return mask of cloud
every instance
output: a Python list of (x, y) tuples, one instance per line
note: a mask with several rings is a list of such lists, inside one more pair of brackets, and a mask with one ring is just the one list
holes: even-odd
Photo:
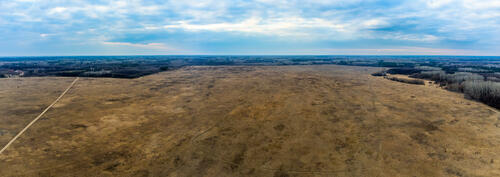
[(427, 0), (427, 6), (428, 6), (432, 8), (438, 8), (451, 3), (455, 0)]
[(402, 47), (398, 48), (373, 48), (365, 49), (367, 48), (353, 49), (323, 49), (320, 51), (335, 53), (348, 53), (355, 54), (376, 55), (384, 54), (385, 55), (449, 55), (453, 56), (458, 55), (481, 55), (481, 52), (473, 50), (455, 49), (432, 48), (420, 47)]
[(162, 43), (155, 43), (139, 44), (135, 43), (119, 42), (102, 42), (102, 44), (112, 46), (124, 46), (137, 48), (150, 49), (157, 50), (170, 51), (175, 50), (175, 49)]
[(49, 9), (48, 12), (49, 15), (59, 14), (63, 13), (68, 10), (67, 8), (63, 7), (54, 7), (56, 8)]
[(188, 22), (182, 21), (177, 22), (177, 24), (168, 25), (162, 26), (166, 29), (179, 29), (187, 31), (203, 31), (226, 32), (258, 33), (259, 34), (267, 35), (288, 36), (292, 35), (299, 36), (304, 35), (308, 36), (307, 29), (312, 29), (325, 28), (332, 31), (345, 31), (343, 24), (337, 24), (333, 22), (315, 18), (311, 19), (306, 19), (298, 17), (295, 18), (290, 17), (286, 18), (273, 18), (269, 19), (253, 18), (246, 19), (240, 22), (232, 23), (222, 23), (200, 24), (192, 24)]
[(377, 37), (377, 38), (388, 39), (393, 39), (407, 41), (414, 41), (427, 42), (431, 42), (439, 40), (439, 39), (437, 36), (425, 34), (409, 34), (393, 33), (389, 33)]
[[(135, 0), (116, 0), (102, 1), (98, 0), (78, 1), (59, 0), (55, 1), (29, 0), (0, 1), (0, 42), (0, 54), (17, 49), (28, 52), (39, 45), (40, 39), (54, 46), (71, 43), (87, 45), (89, 52), (96, 51), (92, 45), (101, 46), (131, 47), (145, 51), (156, 50), (170, 50), (173, 46), (194, 51), (210, 52), (212, 46), (217, 46), (218, 51), (228, 50), (235, 51), (239, 47), (246, 51), (253, 50), (257, 51), (278, 49), (281, 44), (287, 44), (289, 50), (295, 50), (300, 47), (308, 49), (338, 47), (347, 44), (354, 48), (365, 48), (369, 44), (379, 48), (391, 48), (395, 46), (413, 46), (427, 48), (471, 49), (499, 54), (500, 48), (497, 44), (500, 39), (500, 1), (496, 0), (356, 0), (349, 1), (337, 0), (252, 0), (248, 1), (236, 0), (175, 0), (157, 1)], [(43, 50), (56, 53), (66, 46)]]
[(362, 26), (365, 28), (371, 29), (374, 28), (380, 28), (388, 25), (390, 24), (386, 21), (381, 19), (370, 19), (368, 20), (367, 20), (363, 22), (362, 21)]
[(500, 1), (496, 0), (463, 0), (462, 2), (464, 7), (466, 8), (473, 9), (496, 9), (500, 8)]

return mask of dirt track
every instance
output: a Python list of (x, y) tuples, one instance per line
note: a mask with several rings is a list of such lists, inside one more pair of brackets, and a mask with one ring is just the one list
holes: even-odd
[[(500, 119), (493, 109), (477, 102), (464, 99), (462, 95), (431, 87), (404, 84), (370, 76), (377, 69), (323, 65), (319, 66), (241, 67), (192, 67), (131, 80), (122, 79), (82, 78), (76, 86), (38, 122), (0, 156), (0, 176), (500, 176)], [(21, 119), (36, 110), (12, 106), (15, 99), (17, 105), (28, 105), (29, 98), (13, 99), (17, 92), (36, 98), (43, 98), (49, 93), (60, 93), (60, 87), (51, 87), (55, 82), (69, 82), (64, 78), (27, 78), (23, 79), (0, 79), (0, 89), (11, 92), (0, 92), (0, 114), (10, 116), (0, 118), (0, 140), (9, 139), (19, 123), (26, 125)], [(50, 104), (44, 99), (36, 99), (39, 105)]]
[(0, 155), (3, 152), (19, 137), (37, 121), (54, 105), (70, 90), (79, 78), (78, 77), (73, 80), (73, 81), (66, 89), (64, 92), (62, 92), (60, 96), (51, 104), (46, 108), (35, 118), (24, 128), (15, 136), (4, 146), (0, 150)]

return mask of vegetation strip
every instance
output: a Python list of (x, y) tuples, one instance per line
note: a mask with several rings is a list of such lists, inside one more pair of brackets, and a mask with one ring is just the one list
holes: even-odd
[(42, 112), (33, 120), (23, 129), (14, 137), (0, 150), (0, 154), (2, 154), (14, 141), (18, 138), (30, 127), (38, 120), (54, 105), (70, 90), (77, 81), (79, 78), (80, 77), (76, 77), (73, 81), (59, 97)]
[(384, 76), (384, 78), (394, 81), (410, 84), (421, 85), (425, 85), (424, 81), (422, 80), (412, 79), (400, 78), (396, 77), (392, 77)]

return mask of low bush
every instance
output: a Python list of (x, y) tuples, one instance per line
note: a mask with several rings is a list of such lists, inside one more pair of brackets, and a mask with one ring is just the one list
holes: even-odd
[(425, 83), (423, 80), (415, 79), (398, 78), (396, 78), (398, 77), (384, 77), (387, 79), (399, 82), (411, 84), (422, 85), (426, 84)]
[(86, 77), (110, 77), (111, 75), (111, 71), (107, 71), (101, 70), (103, 71), (88, 71), (81, 74), (81, 76)]
[(421, 72), (423, 70), (412, 68), (394, 68), (387, 70), (387, 73), (392, 74), (399, 74), (410, 75), (412, 74)]
[(484, 77), (478, 74), (465, 72), (457, 72), (453, 74), (447, 74), (443, 71), (423, 71), (421, 72), (410, 75), (410, 77), (414, 78), (427, 79), (435, 81), (439, 83), (450, 84), (461, 84), (462, 82), (476, 80), (484, 80)]
[(440, 71), (441, 69), (440, 67), (424, 66), (415, 66), (415, 69), (418, 69), (424, 71)]
[(427, 79), (432, 80), (438, 82), (442, 82), (446, 80), (446, 76), (447, 74), (443, 71), (423, 71), (419, 73), (415, 73), (409, 76), (413, 78)]
[(370, 74), (373, 76), (386, 76), (386, 71), (384, 70), (380, 71)]
[(161, 72), (162, 71), (166, 71), (170, 68), (167, 66), (163, 66), (159, 68)]
[(446, 89), (451, 91), (458, 92), (463, 92), (463, 84), (457, 83), (450, 83), (452, 84), (444, 85), (440, 85), (442, 86), (446, 86)]

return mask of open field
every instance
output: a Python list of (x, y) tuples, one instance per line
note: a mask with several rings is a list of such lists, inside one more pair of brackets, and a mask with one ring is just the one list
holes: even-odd
[[(500, 176), (500, 115), (495, 109), (474, 101), (464, 99), (462, 94), (451, 92), (431, 86), (405, 84), (369, 75), (381, 68), (328, 65), (298, 66), (192, 66), (133, 79), (95, 78), (81, 78), (64, 97), (6, 151), (0, 155), (0, 176)], [(55, 99), (74, 78), (45, 77), (41, 78), (0, 78), (0, 144), (4, 144)]]

